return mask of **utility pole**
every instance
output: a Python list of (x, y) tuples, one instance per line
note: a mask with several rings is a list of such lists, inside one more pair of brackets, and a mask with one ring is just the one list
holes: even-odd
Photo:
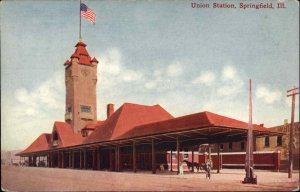
[(257, 184), (257, 177), (258, 176), (254, 175), (254, 169), (253, 164), (254, 166), (253, 157), (253, 139), (252, 120), (252, 89), (251, 78), (249, 81), (249, 122), (248, 126), (247, 143), (246, 153), (245, 166), (246, 174), (243, 182), (241, 183), (248, 184)]
[(296, 92), (300, 89), (298, 87), (294, 87), (293, 89), (287, 91), (287, 97), (293, 96), (292, 97), (292, 103), (291, 120), (290, 130), (289, 147), (289, 163), (288, 178), (292, 178), (293, 165), (293, 161), (294, 141), (293, 143), (294, 137), (294, 121), (295, 103), (295, 98), (298, 93), (299, 95), (299, 92)]

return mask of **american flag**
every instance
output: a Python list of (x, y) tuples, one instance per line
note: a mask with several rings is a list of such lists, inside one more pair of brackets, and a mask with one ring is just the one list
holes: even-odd
[(94, 24), (95, 24), (95, 22), (96, 14), (91, 10), (93, 9), (89, 9), (85, 4), (81, 3), (80, 6), (80, 10), (81, 16), (86, 18), (88, 20)]

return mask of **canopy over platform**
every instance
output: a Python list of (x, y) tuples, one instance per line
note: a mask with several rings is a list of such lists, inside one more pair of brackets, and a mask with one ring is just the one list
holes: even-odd
[[(95, 129), (93, 133), (87, 137), (83, 138), (70, 132), (68, 123), (56, 122), (54, 126), (52, 135), (47, 135), (51, 138), (47, 140), (48, 144), (48, 148), (46, 143), (43, 148), (35, 147), (35, 142), (25, 150), (17, 155), (24, 156), (37, 153), (43, 153), (49, 151), (66, 150), (70, 149), (91, 148), (98, 146), (102, 146), (127, 145), (133, 142), (137, 144), (151, 144), (153, 139), (156, 144), (165, 143), (170, 143), (165, 147), (172, 145), (179, 140), (182, 146), (196, 146), (205, 143), (217, 143), (239, 141), (247, 139), (248, 123), (206, 111), (202, 112), (175, 118), (172, 116), (159, 105), (149, 106), (125, 103), (112, 115), (104, 121), (99, 122), (94, 125), (88, 124)], [(261, 137), (269, 135), (281, 135), (283, 134), (259, 125), (253, 124), (253, 129), (254, 137)], [(59, 139), (67, 140), (67, 145), (65, 141), (61, 141), (61, 145), (54, 147), (51, 145), (53, 141), (53, 134), (56, 130), (59, 135)], [(68, 132), (68, 136), (64, 135)], [(71, 142), (73, 137), (74, 142)]]

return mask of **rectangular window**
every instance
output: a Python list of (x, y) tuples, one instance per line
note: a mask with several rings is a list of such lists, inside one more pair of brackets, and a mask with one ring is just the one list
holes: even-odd
[(224, 149), (224, 145), (222, 144), (220, 144), (220, 150), (222, 151)]
[(269, 147), (270, 145), (269, 140), (269, 136), (266, 136), (265, 139), (265, 147)]
[(282, 136), (280, 135), (281, 136), (277, 136), (277, 146), (282, 146)]
[(87, 112), (87, 113), (91, 112), (91, 107), (89, 106), (85, 106), (81, 105), (81, 112)]
[(67, 112), (71, 112), (72, 111), (72, 107), (70, 105), (67, 109)]
[(245, 142), (241, 142), (241, 150), (244, 150), (245, 148)]
[(233, 147), (232, 142), (230, 142), (228, 147), (230, 151), (231, 150), (232, 150)]

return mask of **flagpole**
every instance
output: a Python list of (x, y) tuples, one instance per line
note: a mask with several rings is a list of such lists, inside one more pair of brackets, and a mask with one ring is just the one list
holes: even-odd
[[(79, 41), (81, 42), (82, 41), (81, 30), (81, 8), (80, 8), (79, 9), (80, 23), (79, 36)], [(80, 0), (80, 6), (81, 7), (82, 0)]]

